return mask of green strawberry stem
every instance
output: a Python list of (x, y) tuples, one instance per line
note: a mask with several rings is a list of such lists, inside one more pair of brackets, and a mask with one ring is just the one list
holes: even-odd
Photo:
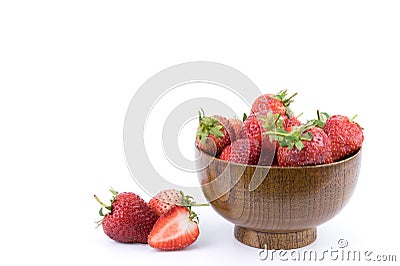
[(205, 203), (197, 203), (195, 202), (193, 197), (189, 195), (185, 195), (183, 191), (180, 191), (180, 193), (182, 197), (182, 206), (188, 207), (197, 206), (209, 206), (209, 204)]
[(104, 207), (104, 208), (108, 209), (110, 206), (107, 205), (99, 199), (97, 195), (94, 195), (94, 197), (98, 203)]
[(292, 99), (298, 94), (297, 92), (295, 93), (287, 99), (284, 99), (283, 101), (283, 105), (284, 103), (285, 107), (289, 106), (290, 103), (294, 101)]
[(286, 108), (287, 107), (293, 102), (293, 98), (298, 94), (297, 92), (292, 95), (288, 98), (286, 98), (287, 94), (287, 89), (280, 91), (275, 95), (274, 94), (274, 98), (280, 100), (283, 104)]
[[(112, 203), (113, 203), (115, 199), (118, 194), (119, 193), (112, 188), (109, 189), (109, 190), (112, 194), (113, 195), (111, 200), (110, 201), (110, 205), (108, 205), (103, 202), (99, 199), (97, 195), (94, 195), (94, 197), (98, 203), (102, 206), (99, 211), (99, 215), (102, 216), (104, 216), (111, 212), (112, 208)], [(103, 212), (103, 208), (107, 210), (107, 212), (105, 213)], [(102, 222), (102, 220), (98, 221), (100, 222), (95, 222), (98, 224)]]
[(329, 114), (325, 112), (320, 112), (318, 109), (317, 112), (317, 119), (313, 119), (309, 121), (309, 122), (314, 124), (315, 126), (323, 129), (325, 125), (326, 122), (330, 116)]
[(349, 119), (350, 122), (354, 122), (354, 121), (358, 116), (358, 114), (354, 115), (351, 119)]
[(189, 217), (190, 220), (198, 224), (199, 223), (199, 219), (197, 215), (192, 209), (193, 206), (208, 206), (210, 205), (205, 203), (203, 204), (197, 203), (195, 202), (193, 197), (189, 195), (185, 195), (182, 190), (180, 193), (182, 197), (182, 206), (186, 207), (188, 210), (190, 214)]
[(203, 109), (201, 107), (200, 110), (198, 113), (199, 117), (198, 115), (199, 120), (199, 124), (200, 124), (202, 119), (205, 115), (205, 113)]

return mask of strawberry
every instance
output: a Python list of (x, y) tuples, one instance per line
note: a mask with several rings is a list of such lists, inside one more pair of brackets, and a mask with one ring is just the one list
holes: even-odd
[(253, 103), (252, 106), (251, 110), (251, 114), (256, 113), (262, 111), (272, 111), (273, 114), (278, 114), (282, 116), (283, 116), (287, 113), (291, 113), (287, 111), (287, 107), (293, 102), (292, 98), (298, 94), (296, 93), (294, 94), (288, 98), (286, 98), (287, 96), (287, 90), (283, 90), (283, 91), (278, 92), (278, 94), (267, 94), (259, 96)]
[(235, 132), (235, 135), (238, 139), (240, 129), (241, 129), (243, 123), (240, 119), (234, 118), (230, 118), (228, 119), (233, 128)]
[[(137, 195), (131, 192), (118, 193), (112, 189), (109, 190), (113, 195), (110, 206), (104, 204), (95, 194), (94, 197), (103, 207), (100, 209), (99, 214), (105, 217), (97, 223), (102, 225), (105, 234), (112, 239), (119, 242), (132, 243), (147, 243), (147, 238), (154, 225), (158, 218), (157, 214), (154, 213), (152, 209), (148, 206), (146, 202)], [(103, 208), (105, 208), (109, 213), (103, 214)]]
[(354, 153), (360, 149), (362, 145), (364, 139), (363, 130), (360, 125), (353, 121), (355, 117), (353, 119), (349, 119), (348, 117), (340, 115), (335, 115), (329, 117), (326, 121), (323, 129), (330, 139), (332, 144), (332, 152), (333, 160), (336, 161), (344, 158)]
[(279, 141), (279, 146), (277, 154), (278, 156), (278, 162), (279, 166), (284, 166), (288, 167), (312, 165), (324, 164), (333, 162), (331, 147), (331, 142), (329, 138), (323, 130), (317, 127), (315, 127), (313, 121), (300, 127), (294, 127), (291, 132), (286, 131), (283, 129), (278, 129), (274, 132), (269, 132), (267, 133)]
[(223, 150), (219, 157), (220, 159), (233, 162), (245, 164), (249, 164), (256, 165), (258, 162), (261, 151), (261, 147), (258, 141), (254, 139), (238, 139), (230, 145)]
[(159, 218), (148, 236), (148, 244), (154, 248), (164, 250), (175, 250), (182, 249), (190, 245), (196, 241), (199, 235), (198, 220), (197, 215), (190, 210), (190, 207), (179, 206), (175, 206)]
[(153, 211), (158, 215), (160, 216), (168, 211), (177, 205), (182, 205), (183, 197), (184, 199), (183, 193), (175, 189), (166, 189), (168, 190), (163, 190), (159, 192), (150, 200), (148, 204)]
[(204, 112), (202, 109), (199, 113), (199, 126), (197, 130), (196, 137), (196, 144), (199, 149), (213, 156), (218, 156), (222, 151), (226, 147), (236, 139), (235, 131), (228, 119), (222, 116), (216, 115), (209, 117), (205, 116)]
[(283, 119), (283, 123), (282, 125), (285, 130), (290, 132), (291, 131), (293, 127), (297, 126), (301, 126), (302, 124), (298, 119), (297, 117), (292, 115), (290, 116), (285, 115)]
[(266, 135), (264, 133), (275, 128), (275, 125), (279, 115), (273, 115), (271, 111), (262, 111), (255, 114), (252, 114), (246, 118), (239, 133), (239, 138), (246, 139), (253, 139), (258, 141), (261, 147), (261, 152), (260, 156), (259, 165), (270, 165), (275, 153), (275, 149), (276, 145), (274, 140), (272, 140)]

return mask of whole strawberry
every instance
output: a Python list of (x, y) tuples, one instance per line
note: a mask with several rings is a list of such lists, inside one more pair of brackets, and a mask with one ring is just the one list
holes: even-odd
[[(154, 225), (158, 218), (158, 216), (147, 204), (144, 200), (134, 193), (130, 192), (119, 193), (110, 188), (110, 191), (113, 195), (109, 206), (100, 201), (101, 200), (94, 194), (95, 199), (103, 206), (98, 213), (105, 218), (97, 223), (102, 225), (104, 233), (113, 240), (126, 243), (147, 243), (147, 238)], [(109, 213), (103, 214), (103, 208), (105, 208)]]
[(302, 124), (298, 119), (297, 117), (293, 115), (289, 116), (285, 115), (283, 119), (283, 127), (285, 130), (290, 132), (291, 131), (293, 127), (297, 126), (301, 126)]
[(240, 129), (241, 129), (243, 123), (240, 119), (236, 118), (230, 118), (228, 119), (233, 128), (234, 129), (236, 138), (238, 138)]
[(168, 190), (163, 190), (159, 192), (150, 200), (148, 204), (153, 211), (158, 215), (160, 216), (168, 211), (177, 205), (182, 205), (184, 197), (183, 193), (175, 189), (166, 189)]
[(283, 129), (278, 130), (272, 133), (274, 137), (278, 140), (280, 145), (277, 153), (279, 166), (290, 167), (324, 164), (333, 162), (331, 147), (331, 142), (329, 138), (323, 130), (313, 125), (311, 122), (303, 126), (295, 128), (290, 132), (288, 132)]
[(360, 149), (362, 145), (364, 138), (363, 131), (360, 125), (354, 122), (347, 117), (340, 115), (335, 115), (329, 117), (326, 121), (323, 129), (330, 139), (332, 144), (332, 156), (334, 161), (342, 159), (352, 154)]
[(257, 140), (261, 147), (260, 159), (258, 165), (271, 165), (274, 157), (276, 144), (274, 140), (271, 140), (269, 136), (265, 134), (266, 132), (274, 129), (276, 121), (279, 115), (275, 115), (270, 111), (262, 111), (255, 114), (252, 114), (246, 118), (239, 132), (239, 138), (244, 139), (250, 139)]
[(286, 114), (288, 110), (287, 109), (289, 105), (293, 102), (293, 97), (298, 94), (296, 93), (294, 94), (288, 98), (286, 98), (287, 96), (287, 90), (283, 90), (274, 95), (275, 94), (267, 94), (259, 96), (252, 104), (251, 113), (256, 113), (262, 111), (270, 111), (274, 114), (278, 114), (282, 116)]
[(199, 113), (199, 124), (196, 135), (196, 144), (199, 149), (213, 156), (218, 156), (222, 151), (226, 147), (232, 142), (236, 139), (235, 131), (228, 119), (224, 117), (218, 115), (210, 116), (211, 117), (205, 116), (203, 109)]
[(219, 157), (220, 159), (237, 163), (254, 165), (258, 164), (259, 159), (261, 151), (261, 147), (258, 141), (254, 139), (238, 139), (230, 145), (223, 150)]

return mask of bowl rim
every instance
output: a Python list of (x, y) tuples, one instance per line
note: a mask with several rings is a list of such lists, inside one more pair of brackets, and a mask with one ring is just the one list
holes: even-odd
[(254, 165), (244, 164), (233, 162), (231, 162), (214, 157), (201, 150), (196, 146), (195, 148), (201, 153), (218, 161), (222, 163), (237, 165), (242, 167), (244, 166), (250, 168), (254, 168), (275, 169), (283, 169), (281, 170), (290, 169), (311, 169), (320, 168), (338, 165), (354, 159), (360, 155), (362, 150), (362, 148), (361, 148), (357, 151), (351, 155), (341, 160), (326, 164), (313, 165), (299, 166), (292, 166), (288, 167), (280, 166), (272, 166)]

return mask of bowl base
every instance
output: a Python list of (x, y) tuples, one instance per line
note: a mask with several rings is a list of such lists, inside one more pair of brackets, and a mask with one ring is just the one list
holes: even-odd
[(234, 231), (234, 235), (237, 240), (242, 243), (249, 246), (257, 248), (264, 248), (269, 250), (276, 249), (274, 250), (283, 249), (294, 249), (303, 247), (308, 245), (315, 241), (317, 236), (317, 232), (316, 227), (311, 228), (303, 230), (295, 231), (287, 231), (289, 232), (281, 231), (280, 232), (268, 231), (264, 232), (256, 231), (235, 225)]

